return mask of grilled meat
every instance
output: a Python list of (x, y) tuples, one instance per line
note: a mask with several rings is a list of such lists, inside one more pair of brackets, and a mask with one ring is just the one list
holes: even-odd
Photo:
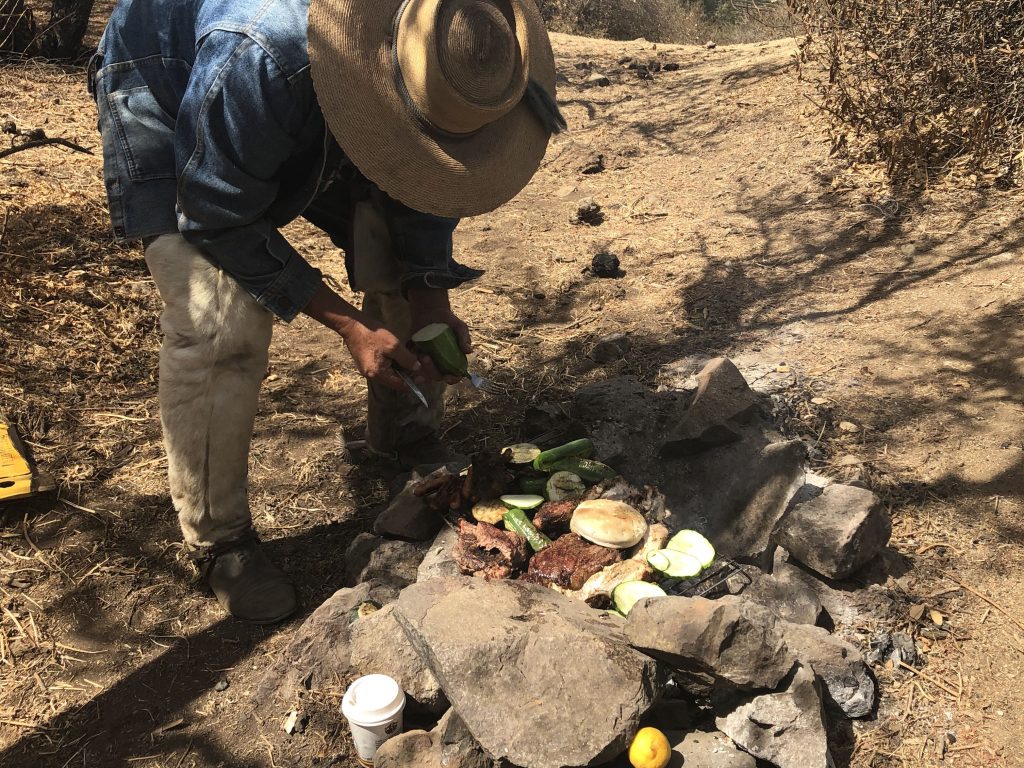
[(509, 578), (523, 570), (529, 558), (529, 550), (526, 540), (514, 532), (501, 530), (487, 523), (472, 524), (465, 520), (459, 520), (458, 538), (452, 550), (452, 557), (463, 573), (490, 579), (502, 579)]
[(574, 500), (550, 501), (542, 504), (533, 519), (533, 524), (541, 531), (550, 537), (556, 538), (569, 531), (570, 520), (578, 502)]
[(547, 586), (556, 585), (566, 589), (579, 590), (590, 577), (607, 566), (620, 561), (621, 555), (619, 551), (590, 543), (575, 534), (570, 533), (560, 537), (549, 546), (537, 553), (531, 558), (526, 579), (533, 582)]

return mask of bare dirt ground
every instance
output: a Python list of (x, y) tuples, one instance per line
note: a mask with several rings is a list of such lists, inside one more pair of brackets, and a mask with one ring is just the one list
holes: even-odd
[[(884, 669), (881, 718), (855, 727), (856, 745), (837, 756), (852, 766), (1016, 766), (1024, 727), (1018, 692), (1024, 637), (1024, 592), (1021, 588), (1022, 436), (1022, 217), (1019, 195), (986, 191), (934, 190), (911, 199), (889, 196), (878, 171), (830, 159), (825, 127), (798, 78), (792, 41), (703, 49), (556, 37), (561, 99), (572, 131), (554, 140), (543, 168), (529, 188), (500, 211), (463, 223), (456, 236), (460, 258), (489, 272), (454, 301), (476, 331), (477, 366), (504, 387), (505, 397), (488, 398), (454, 390), (445, 429), (458, 448), (500, 443), (515, 437), (521, 414), (531, 402), (558, 401), (587, 379), (630, 373), (653, 383), (660, 366), (684, 356), (758, 352), (794, 377), (788, 396), (794, 430), (821, 441), (820, 471), (867, 482), (892, 504), (897, 574), (872, 588), (893, 596), (907, 609), (884, 625), (914, 632), (927, 662), (917, 673)], [(305, 318), (277, 329), (252, 456), (252, 508), (258, 530), (299, 586), (304, 612), (284, 626), (257, 630), (226, 619), (194, 583), (166, 492), (156, 404), (157, 299), (137, 245), (114, 245), (108, 232), (99, 157), (42, 147), (0, 161), (0, 409), (14, 417), (40, 464), (60, 480), (59, 498), (0, 508), (0, 766), (256, 766), (349, 764), (344, 725), (334, 713), (345, 681), (312, 695), (319, 704), (304, 735), (288, 738), (278, 719), (255, 720), (247, 698), (262, 669), (307, 614), (342, 584), (345, 546), (387, 494), (384, 479), (344, 460), (340, 434), (359, 435), (364, 388), (339, 341)], [(30, 64), (0, 68), (0, 118), (96, 147), (95, 118), (79, 69)], [(307, 256), (344, 285), (343, 262), (326, 239), (302, 224), (287, 233)], [(597, 367), (585, 357), (594, 340), (610, 332), (628, 332), (634, 347), (625, 360)], [(654, 57), (681, 67), (645, 81), (615, 63), (623, 55)], [(584, 271), (601, 248), (621, 255), (625, 277), (597, 280)], [(580, 198), (599, 202), (607, 219), (597, 227), (569, 223)], [(610, 87), (587, 87), (588, 63), (613, 79)], [(603, 154), (606, 171), (586, 176), (580, 170), (594, 154)], [(912, 619), (909, 608), (920, 603), (941, 614)], [(845, 627), (867, 641), (875, 625)]]

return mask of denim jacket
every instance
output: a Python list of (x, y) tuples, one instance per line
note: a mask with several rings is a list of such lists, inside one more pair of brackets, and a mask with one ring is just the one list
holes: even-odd
[[(325, 167), (333, 143), (313, 91), (307, 47), (307, 0), (120, 0), (111, 16), (90, 69), (90, 86), (96, 98), (103, 144), (104, 174), (115, 237), (123, 240), (179, 232), (243, 285), (259, 302), (287, 321), (302, 310), (322, 281), (320, 272), (303, 259), (278, 230), (308, 209), (333, 169)], [(459, 221), (418, 213), (382, 195), (393, 242), (404, 271), (403, 288), (424, 285), (449, 289), (481, 274), (452, 260), (452, 233)], [(337, 244), (348, 241), (343, 233), (328, 231)], [(339, 210), (339, 222), (349, 214)]]

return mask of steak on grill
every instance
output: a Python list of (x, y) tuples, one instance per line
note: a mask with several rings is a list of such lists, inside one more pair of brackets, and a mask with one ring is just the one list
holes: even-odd
[(452, 550), (452, 557), (463, 573), (490, 579), (506, 579), (523, 570), (529, 557), (529, 550), (526, 540), (515, 532), (501, 530), (487, 523), (481, 522), (475, 525), (461, 518), (459, 522), (458, 538)]
[(533, 524), (541, 531), (550, 537), (556, 538), (565, 533), (569, 533), (571, 517), (579, 502), (572, 500), (564, 501), (550, 501), (543, 504), (538, 510), (533, 519)]
[(526, 580), (546, 586), (556, 585), (565, 589), (580, 590), (589, 577), (621, 559), (620, 551), (599, 546), (586, 541), (577, 535), (570, 533), (560, 537), (548, 547), (535, 554), (530, 560)]

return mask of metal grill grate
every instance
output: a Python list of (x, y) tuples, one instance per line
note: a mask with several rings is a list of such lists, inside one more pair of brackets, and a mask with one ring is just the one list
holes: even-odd
[(704, 597), (711, 598), (720, 596), (728, 592), (727, 583), (732, 576), (737, 576), (744, 584), (744, 589), (752, 583), (752, 579), (742, 565), (730, 559), (722, 558), (717, 561), (698, 578), (688, 579), (668, 579), (660, 581), (659, 585), (670, 595), (688, 597)]

